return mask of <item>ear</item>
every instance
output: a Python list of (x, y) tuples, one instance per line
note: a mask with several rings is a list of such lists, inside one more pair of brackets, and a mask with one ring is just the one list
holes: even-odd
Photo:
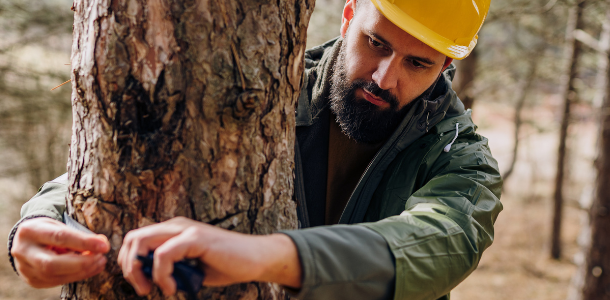
[(342, 22), (340, 30), (341, 35), (344, 39), (346, 33), (349, 26), (349, 24), (352, 19), (353, 18), (356, 6), (356, 0), (346, 0), (346, 2), (343, 11), (342, 18)]
[(453, 59), (453, 58), (448, 57), (447, 56), (445, 61), (441, 72), (444, 72), (448, 66), (452, 63)]

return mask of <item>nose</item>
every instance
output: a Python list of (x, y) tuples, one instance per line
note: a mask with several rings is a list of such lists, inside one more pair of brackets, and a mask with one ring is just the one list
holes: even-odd
[(372, 79), (381, 89), (386, 90), (390, 90), (396, 88), (398, 84), (400, 63), (396, 59), (395, 57), (391, 56), (383, 59), (378, 63), (377, 68), (372, 75)]

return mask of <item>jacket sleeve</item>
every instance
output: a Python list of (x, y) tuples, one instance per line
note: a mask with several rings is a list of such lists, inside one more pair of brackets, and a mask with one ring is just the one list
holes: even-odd
[(68, 179), (67, 173), (55, 179), (44, 184), (39, 190), (37, 194), (21, 207), (21, 219), (15, 224), (10, 232), (8, 239), (8, 251), (9, 261), (15, 270), (14, 261), (11, 252), (14, 236), (18, 228), (19, 224), (26, 220), (38, 217), (49, 217), (59, 221), (63, 222), (63, 213), (65, 210), (65, 199), (68, 192)]
[[(477, 266), (483, 251), (491, 245), (494, 235), (493, 225), (502, 207), (499, 200), (502, 183), (496, 161), (492, 158), (485, 139), (478, 135), (477, 139), (458, 139), (449, 153), (442, 152), (442, 146), (428, 154), (423, 163), (431, 162), (427, 169), (425, 184), (407, 199), (402, 214), (376, 222), (353, 225), (339, 225), (288, 232), (297, 246), (303, 268), (302, 290), (295, 296), (300, 299), (391, 299), (400, 299), (421, 300), (448, 299), (449, 292), (469, 275)], [(365, 227), (377, 233), (377, 237), (365, 231), (354, 229)], [(438, 142), (445, 143), (445, 137)], [(381, 244), (379, 237), (386, 243)]]
[(282, 232), (291, 238), (297, 247), (302, 268), (302, 288), (298, 291), (287, 289), (293, 298), (302, 299), (321, 300), (354, 299), (391, 299), (394, 288), (394, 263), (388, 245), (381, 235), (363, 226), (357, 225), (332, 225)]
[(383, 236), (392, 252), (396, 266), (396, 278), (395, 299), (436, 299), (447, 294), (470, 274), (477, 266), (484, 250), (491, 245), (494, 237), (493, 225), (503, 206), (499, 200), (502, 184), (496, 161), (492, 157), (487, 144), (487, 140), (477, 135), (478, 139), (466, 139), (453, 145), (450, 153), (438, 152), (430, 169), (430, 178), (425, 185), (410, 196), (406, 202), (405, 211), (398, 216), (390, 217), (374, 223), (363, 224)]

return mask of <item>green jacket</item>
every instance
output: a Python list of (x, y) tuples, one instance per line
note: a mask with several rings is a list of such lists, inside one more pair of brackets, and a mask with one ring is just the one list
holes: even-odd
[[(323, 224), (326, 180), (328, 140), (328, 78), (341, 40), (334, 40), (307, 52), (304, 90), (299, 99), (297, 118), (296, 196), (300, 224), (303, 229), (285, 232), (297, 245), (303, 268), (303, 285), (301, 291), (292, 291), (300, 299), (449, 299), (448, 292), (470, 274), (476, 267), (484, 250), (491, 245), (493, 238), (493, 224), (502, 207), (499, 200), (502, 182), (496, 162), (492, 157), (485, 138), (475, 133), (476, 127), (451, 88), (451, 79), (455, 69), (451, 66), (439, 80), (430, 99), (419, 99), (392, 136), (376, 155), (355, 189), (352, 194), (338, 225), (317, 226)], [(22, 219), (44, 216), (61, 220), (67, 191), (67, 177), (63, 176), (46, 184), (21, 210)], [(448, 152), (442, 151), (455, 137), (458, 122), (458, 136)], [(9, 251), (11, 246), (17, 223), (9, 236)]]
[[(419, 99), (393, 134), (372, 160), (355, 189), (352, 193), (340, 220), (340, 224), (358, 224), (325, 226), (302, 230), (286, 232), (297, 245), (303, 267), (303, 287), (295, 296), (307, 299), (449, 299), (449, 292), (470, 274), (476, 268), (483, 252), (493, 241), (493, 225), (502, 207), (499, 200), (502, 182), (497, 163), (491, 155), (486, 139), (478, 134), (470, 116), (451, 88), (451, 80), (456, 69), (452, 65), (439, 79), (428, 99)], [(339, 38), (308, 51), (306, 57), (305, 85), (297, 107), (297, 174), (296, 193), (302, 227), (323, 225), (326, 186), (329, 111), (328, 99), (331, 71), (341, 43)], [(444, 148), (450, 144), (456, 135), (457, 124), (458, 137), (445, 153)]]

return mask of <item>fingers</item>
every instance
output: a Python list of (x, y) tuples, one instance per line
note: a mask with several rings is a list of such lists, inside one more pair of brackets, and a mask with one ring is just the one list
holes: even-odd
[(123, 275), (127, 281), (131, 283), (134, 288), (139, 295), (145, 295), (149, 293), (152, 287), (151, 282), (144, 275), (141, 269), (143, 264), (137, 258), (138, 255), (145, 256), (151, 251), (155, 249), (169, 239), (183, 231), (185, 227), (190, 221), (182, 220), (185, 218), (176, 218), (163, 223), (152, 225), (131, 231), (125, 236), (122, 247), (119, 252), (118, 263), (123, 271)]
[(20, 225), (16, 234), (16, 238), (29, 241), (40, 244), (53, 246), (70, 249), (79, 252), (88, 251), (96, 253), (107, 253), (110, 248), (107, 238), (103, 235), (94, 235), (88, 234), (69, 228), (65, 224), (49, 218), (36, 218), (25, 222)]
[[(106, 258), (101, 254), (109, 251), (109, 245), (107, 239), (102, 236), (85, 236), (78, 232), (74, 233), (64, 224), (49, 218), (35, 218), (24, 222), (19, 226), (10, 250), (15, 262), (16, 269), (25, 281), (34, 287), (49, 287), (85, 279), (101, 272), (105, 268)], [(62, 254), (49, 249), (64, 249), (67, 248), (81, 252), (87, 251), (89, 255), (79, 254), (67, 251)]]
[(173, 295), (176, 291), (177, 286), (172, 274), (174, 270), (173, 264), (186, 258), (198, 257), (204, 249), (202, 247), (198, 247), (196, 237), (194, 230), (187, 230), (180, 234), (168, 240), (156, 249), (154, 255), (154, 262), (152, 275), (154, 283), (161, 289), (166, 296)]
[(21, 277), (26, 283), (35, 288), (47, 288), (78, 281), (86, 279), (101, 273), (105, 267), (105, 261), (101, 261), (101, 260), (85, 268), (77, 270), (76, 273), (61, 275), (51, 275), (40, 272), (38, 269), (28, 265), (22, 265), (18, 266), (19, 272), (22, 276)]
[(102, 254), (83, 255), (74, 253), (67, 253), (62, 255), (58, 255), (46, 250), (40, 251), (28, 251), (31, 258), (30, 264), (39, 269), (42, 274), (53, 274), (53, 276), (57, 276), (74, 274), (77, 271), (87, 271), (88, 269), (95, 268), (99, 265), (104, 266), (107, 261), (106, 257)]
[(147, 279), (141, 269), (142, 268), (142, 264), (139, 260), (135, 259), (131, 263), (127, 265), (129, 267), (123, 267), (123, 275), (126, 280), (133, 286), (136, 291), (137, 295), (143, 296), (149, 294), (152, 288), (152, 285), (149, 279)]
[[(123, 267), (127, 265), (130, 259), (135, 259), (135, 254), (146, 255), (151, 250), (153, 250), (168, 239), (182, 232), (188, 223), (194, 221), (178, 217), (162, 223), (151, 225), (130, 231), (125, 237), (121, 248), (119, 252), (118, 259), (119, 266)], [(139, 249), (144, 246), (146, 248)]]
[(148, 253), (147, 248), (141, 248), (147, 244), (142, 244), (140, 239), (138, 238), (137, 229), (128, 233), (124, 239), (123, 244), (119, 252), (118, 259), (118, 264), (122, 269), (124, 278), (133, 286), (137, 294), (141, 296), (148, 294), (152, 287), (151, 283), (144, 275), (141, 269), (143, 264), (137, 259), (137, 255), (145, 256)]
[(59, 255), (49, 250), (38, 245), (32, 245), (13, 252), (15, 259), (15, 266), (24, 281), (34, 287), (39, 288), (45, 288), (85, 279), (95, 275), (103, 271), (106, 263), (106, 259), (102, 254), (86, 255), (71, 253)]

